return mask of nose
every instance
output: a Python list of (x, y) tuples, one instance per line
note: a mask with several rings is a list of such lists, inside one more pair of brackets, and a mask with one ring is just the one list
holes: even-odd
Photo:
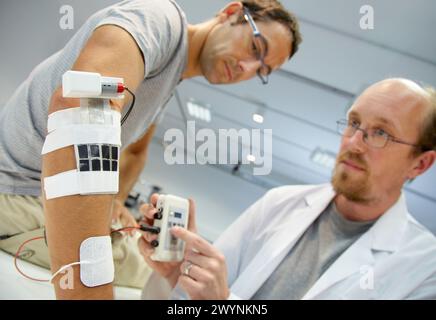
[(239, 71), (244, 74), (254, 75), (256, 72), (261, 66), (261, 65), (260, 61), (253, 59), (249, 59), (251, 60), (240, 60), (238, 63)]
[(361, 130), (357, 130), (354, 134), (354, 135), (348, 138), (348, 144), (350, 148), (350, 151), (352, 151), (356, 153), (362, 153), (366, 150), (367, 146), (366, 142), (364, 141), (364, 137), (365, 133)]

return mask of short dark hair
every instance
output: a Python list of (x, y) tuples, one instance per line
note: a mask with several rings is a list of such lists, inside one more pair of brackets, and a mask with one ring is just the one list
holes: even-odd
[[(302, 41), (302, 35), (301, 35), (298, 21), (295, 15), (284, 8), (284, 7), (279, 1), (275, 0), (242, 0), (241, 3), (248, 9), (254, 20), (263, 21), (275, 21), (280, 23), (286, 27), (290, 32), (292, 38), (291, 41), (291, 51), (289, 55), (289, 60), (297, 52)], [(237, 23), (244, 23), (246, 22), (243, 16), (238, 19)]]

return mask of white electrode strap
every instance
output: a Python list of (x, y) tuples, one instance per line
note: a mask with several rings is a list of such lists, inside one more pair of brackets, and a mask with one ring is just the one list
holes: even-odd
[(88, 262), (80, 265), (80, 277), (83, 284), (88, 287), (95, 287), (113, 282), (114, 278), (114, 265), (113, 260), (111, 239), (110, 236), (100, 236), (96, 237), (91, 237), (86, 239), (81, 243), (80, 250), (80, 262), (84, 261)]
[(47, 128), (47, 132), (50, 133), (57, 129), (75, 124), (81, 124), (80, 108), (69, 108), (63, 110), (57, 111), (53, 113), (48, 116)]
[(82, 195), (93, 194), (118, 194), (119, 172), (119, 151), (121, 144), (121, 117), (120, 113), (110, 108), (110, 101), (106, 99), (80, 99), (80, 107), (61, 110), (49, 115), (47, 127), (48, 132), (42, 150), (43, 155), (68, 146), (74, 146), (76, 162), (76, 169), (60, 173), (44, 178), (44, 189), (46, 198), (50, 199), (78, 194)]
[(73, 125), (57, 129), (46, 136), (46, 139), (42, 150), (42, 154), (46, 154), (53, 151), (69, 146), (77, 144), (102, 143), (121, 146), (121, 129), (114, 126), (87, 124), (81, 124), (79, 125)]
[(114, 194), (118, 193), (119, 176), (117, 172), (108, 172), (104, 171), (98, 172), (80, 172), (76, 170), (71, 170), (48, 177), (44, 178), (44, 189), (46, 197), (49, 200), (55, 198), (79, 194), (83, 195), (90, 194)]
[[(47, 128), (47, 132), (50, 133), (58, 129), (63, 128), (67, 126), (83, 124), (89, 124), (89, 112), (82, 107), (80, 108), (70, 108), (58, 111), (55, 112), (49, 115), (48, 119)], [(112, 125), (116, 127), (120, 127), (121, 119), (121, 114), (114, 110), (104, 110), (104, 115), (103, 124)]]

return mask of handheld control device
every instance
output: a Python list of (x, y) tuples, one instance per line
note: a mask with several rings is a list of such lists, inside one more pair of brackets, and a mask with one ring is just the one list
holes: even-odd
[(171, 195), (160, 195), (158, 199), (156, 207), (158, 210), (154, 217), (154, 222), (153, 227), (146, 231), (156, 230), (159, 235), (157, 240), (156, 240), (151, 243), (155, 248), (155, 252), (150, 258), (155, 261), (179, 261), (183, 260), (185, 245), (184, 241), (176, 238), (170, 233), (170, 229), (175, 226), (187, 228), (188, 224), (189, 208), (189, 201), (186, 199)]

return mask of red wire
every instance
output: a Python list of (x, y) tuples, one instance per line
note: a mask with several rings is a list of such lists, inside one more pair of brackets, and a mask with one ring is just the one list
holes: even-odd
[(49, 280), (45, 280), (33, 278), (23, 273), (18, 266), (17, 259), (18, 259), (22, 249), (26, 244), (30, 242), (35, 240), (44, 239), (44, 236), (39, 236), (41, 237), (37, 237), (27, 240), (22, 244), (21, 244), (16, 253), (14, 257), (14, 264), (17, 271), (24, 277), (34, 281), (43, 282), (49, 282)]
[(126, 230), (137, 229), (141, 229), (138, 227), (124, 227), (119, 229), (113, 230), (112, 229), (111, 234), (115, 232), (126, 231)]
[[(44, 235), (39, 237), (37, 237), (30, 239), (29, 239), (22, 243), (18, 249), (14, 257), (14, 265), (17, 271), (24, 277), (31, 280), (41, 282), (49, 282), (50, 280), (37, 279), (26, 275), (25, 273), (21, 271), (18, 265), (17, 261), (22, 250), (25, 245), (30, 242), (36, 240), (45, 239)], [(140, 229), (137, 227), (126, 227), (122, 228), (111, 231), (111, 233), (129, 230), (134, 229)]]

